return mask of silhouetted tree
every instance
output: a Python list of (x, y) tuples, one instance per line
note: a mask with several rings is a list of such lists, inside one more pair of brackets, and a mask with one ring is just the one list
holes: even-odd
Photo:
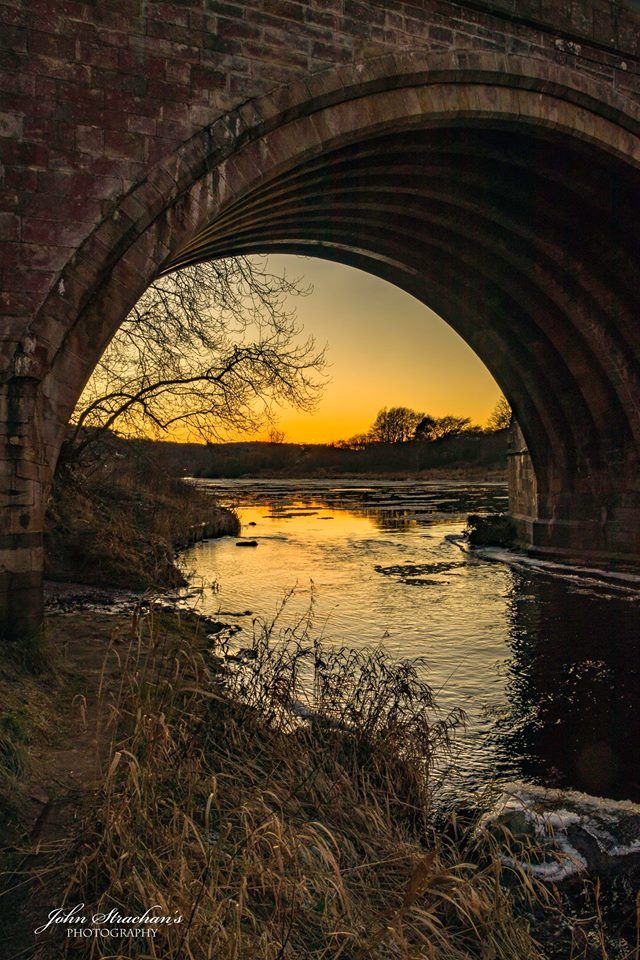
[(495, 407), (487, 421), (487, 430), (490, 432), (495, 432), (506, 429), (510, 426), (512, 418), (512, 410), (506, 398), (502, 394), (497, 402)]
[(399, 406), (380, 410), (369, 432), (369, 441), (377, 443), (394, 444), (402, 443), (414, 439), (417, 427), (425, 415), (406, 407)]
[(274, 406), (286, 403), (307, 411), (313, 408), (321, 390), (325, 351), (317, 348), (312, 337), (300, 340), (302, 329), (288, 303), (289, 296), (307, 294), (299, 280), (269, 272), (267, 261), (240, 257), (200, 264), (163, 277), (152, 283), (118, 330), (85, 388), (74, 414), (71, 447), (76, 453), (107, 429), (125, 436), (165, 436), (179, 425), (183, 438), (217, 441), (234, 434), (256, 430), (272, 420)]
[(362, 434), (357, 434), (345, 440), (337, 440), (329, 445), (337, 449), (358, 450), (364, 450), (372, 441), (369, 433), (360, 433)]
[(419, 422), (415, 431), (415, 439), (420, 440), (435, 441), (457, 436), (477, 430), (477, 428), (472, 427), (470, 418), (448, 415), (438, 418), (426, 415)]

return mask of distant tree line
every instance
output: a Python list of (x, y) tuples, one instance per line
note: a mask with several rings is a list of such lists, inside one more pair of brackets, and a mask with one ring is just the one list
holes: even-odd
[[(325, 383), (326, 362), (324, 349), (317, 347), (312, 337), (302, 339), (302, 329), (290, 304), (291, 298), (311, 292), (299, 280), (271, 272), (265, 259), (238, 257), (197, 265), (155, 280), (132, 309), (102, 356), (77, 405), (59, 464), (77, 465), (90, 447), (89, 460), (100, 459), (99, 440), (109, 446), (109, 437), (167, 439), (178, 427), (184, 439), (215, 444), (268, 427), (268, 443), (283, 445), (286, 435), (276, 426), (274, 412), (279, 405), (310, 412), (315, 408)], [(381, 409), (367, 432), (333, 444), (337, 448), (357, 451), (372, 447), (434, 442), (482, 434), (482, 428), (471, 423), (470, 418), (451, 415), (436, 417), (401, 405)], [(486, 431), (499, 431), (510, 425), (511, 409), (503, 396), (491, 415)]]
[(506, 462), (508, 440), (506, 431), (489, 432), (485, 430), (447, 438), (440, 442), (409, 442), (397, 444), (372, 443), (361, 449), (331, 444), (276, 443), (270, 440), (204, 444), (196, 443), (159, 442), (147, 439), (126, 440), (110, 433), (104, 442), (110, 451), (104, 461), (105, 470), (117, 469), (119, 463), (124, 470), (131, 459), (142, 464), (141, 474), (152, 476), (159, 472), (163, 475), (209, 477), (313, 477), (415, 475), (417, 471), (447, 468), (464, 471), (471, 468), (504, 470)]
[(402, 406), (380, 409), (370, 429), (365, 433), (356, 435), (345, 441), (338, 441), (336, 446), (356, 450), (361, 450), (375, 444), (396, 445), (418, 442), (436, 442), (456, 437), (477, 435), (485, 433), (494, 433), (508, 428), (511, 422), (512, 412), (506, 398), (500, 397), (484, 429), (472, 423), (470, 418), (451, 415), (437, 417)]

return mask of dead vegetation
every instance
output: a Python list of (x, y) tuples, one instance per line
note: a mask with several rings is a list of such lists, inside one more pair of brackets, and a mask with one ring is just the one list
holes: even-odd
[[(492, 850), (474, 841), (465, 845), (438, 837), (432, 828), (429, 772), (436, 753), (445, 748), (456, 717), (440, 717), (414, 663), (390, 660), (380, 649), (368, 652), (331, 649), (311, 639), (307, 621), (282, 636), (272, 626), (259, 628), (249, 649), (230, 652), (224, 641), (167, 629), (153, 616), (136, 620), (127, 650), (112, 648), (107, 657), (118, 657), (118, 689), (101, 688), (95, 724), (104, 759), (100, 783), (67, 849), (55, 853), (67, 905), (84, 902), (103, 914), (115, 905), (131, 915), (157, 903), (166, 914), (183, 918), (144, 942), (145, 957), (258, 960), (401, 958), (533, 960), (541, 955), (503, 882), (503, 870)], [(41, 936), (38, 957), (77, 955), (131, 957), (140, 955), (141, 941), (97, 939), (79, 945), (61, 935)], [(535, 894), (525, 877), (524, 895)]]
[(47, 515), (46, 552), (46, 575), (49, 579), (137, 590), (154, 589), (184, 585), (185, 578), (176, 561), (176, 551), (193, 540), (205, 536), (238, 535), (240, 522), (234, 512), (217, 508), (211, 496), (182, 480), (169, 476), (155, 465), (144, 460), (121, 463), (110, 459), (105, 462), (63, 471), (57, 476)]

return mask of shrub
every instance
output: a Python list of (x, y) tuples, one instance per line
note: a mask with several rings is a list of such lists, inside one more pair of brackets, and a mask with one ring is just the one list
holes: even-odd
[(506, 514), (495, 514), (486, 516), (470, 515), (467, 520), (466, 532), (470, 543), (475, 546), (490, 546), (511, 547), (515, 545), (517, 537), (515, 525), (510, 517)]

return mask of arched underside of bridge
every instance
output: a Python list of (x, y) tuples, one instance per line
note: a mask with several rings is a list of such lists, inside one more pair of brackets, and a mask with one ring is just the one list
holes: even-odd
[[(39, 504), (12, 524), (17, 549), (31, 551), (31, 571), (12, 580), (22, 591), (24, 609), (36, 610), (42, 503), (66, 423), (81, 390), (111, 336), (153, 277), (208, 258), (259, 252), (290, 252), (339, 260), (388, 279), (429, 305), (456, 329), (488, 366), (513, 406), (531, 454), (537, 482), (537, 501), (526, 520), (530, 541), (540, 549), (580, 559), (640, 564), (640, 494), (636, 477), (640, 444), (640, 347), (637, 226), (640, 209), (640, 122), (633, 109), (610, 91), (559, 67), (491, 55), (454, 54), (434, 58), (398, 57), (329, 72), (242, 107), (190, 140), (172, 157), (158, 164), (78, 250), (32, 324), (13, 388), (16, 405), (34, 426), (23, 448), (44, 450), (35, 484), (41, 489)], [(389, 318), (388, 337), (394, 337), (394, 318)]]

